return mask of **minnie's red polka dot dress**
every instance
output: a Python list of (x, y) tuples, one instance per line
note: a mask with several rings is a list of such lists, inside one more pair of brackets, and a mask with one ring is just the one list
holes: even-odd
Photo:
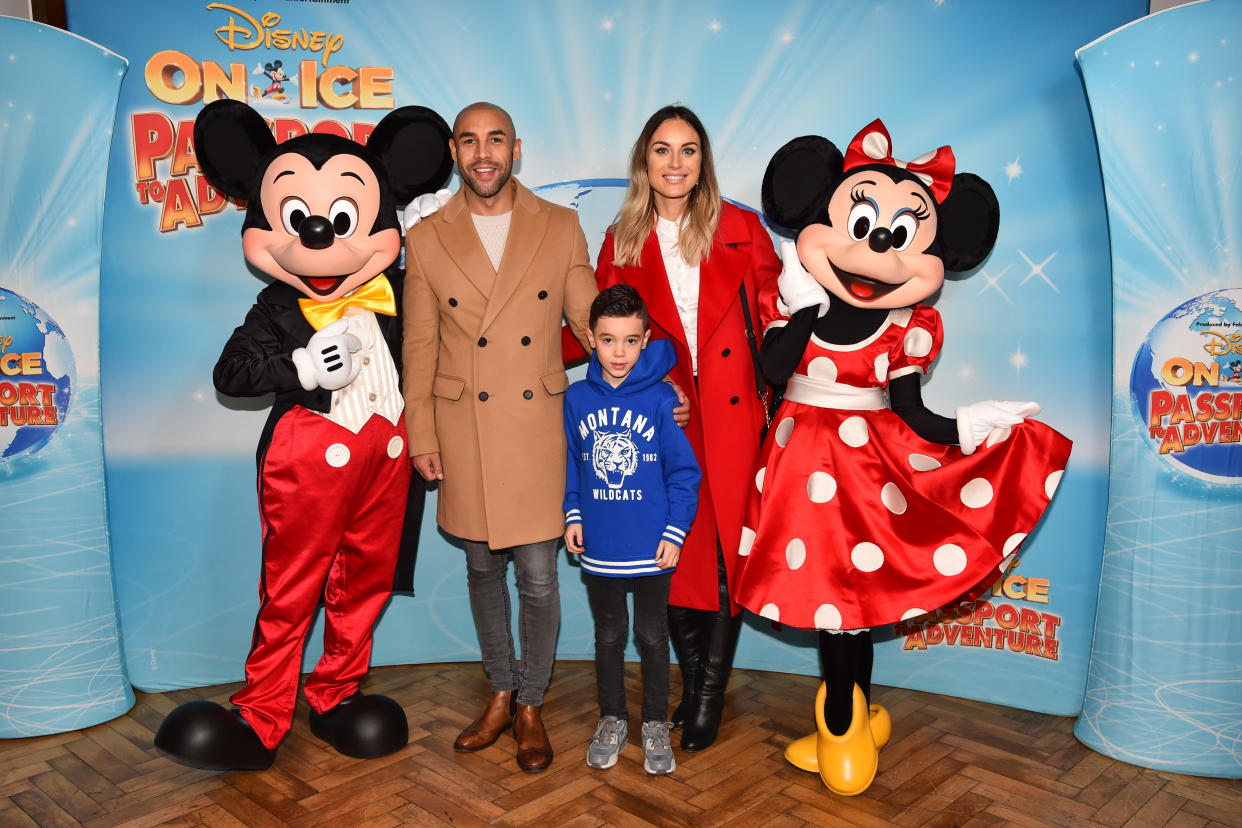
[(888, 625), (984, 593), (1042, 515), (1061, 478), (1070, 450), (1070, 441), (1046, 425), (1029, 419), (1011, 429), (996, 429), (972, 456), (963, 455), (958, 447), (925, 442), (888, 408), (883, 390), (891, 379), (913, 372), (923, 373), (939, 353), (942, 337), (940, 316), (933, 308), (923, 305), (891, 311), (882, 329), (861, 344), (833, 347), (813, 336), (793, 376), (761, 452), (742, 533), (734, 600), (758, 615), (798, 628), (842, 630)]

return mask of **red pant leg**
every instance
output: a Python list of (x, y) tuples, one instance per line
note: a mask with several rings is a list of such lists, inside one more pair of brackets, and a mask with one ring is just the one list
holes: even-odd
[(369, 667), (373, 627), (392, 590), (412, 469), (405, 447), (405, 426), (402, 420), (395, 427), (385, 419), (373, 416), (359, 435), (374, 449), (369, 453), (375, 470), (361, 481), (354, 494), (354, 509), (349, 518), (325, 588), (325, 627), (323, 655), (306, 682), (304, 690), (311, 707), (321, 714), (354, 693)]
[[(291, 727), (304, 640), (326, 582), (337, 567), (336, 561), (358, 501), (356, 493), (370, 486), (369, 476), (378, 474), (383, 465), (402, 465), (409, 468), (403, 441), (398, 459), (391, 458), (378, 432), (395, 428), (381, 418), (373, 417), (358, 435), (308, 410), (295, 406), (279, 420), (265, 454), (259, 480), (260, 512), (264, 538), (260, 604), (250, 653), (246, 663), (246, 686), (231, 698), (267, 747), (274, 748)], [(391, 519), (399, 536), (407, 486), (401, 489), (401, 505)], [(396, 557), (396, 541), (388, 563), (377, 567), (386, 570), (389, 589)], [(382, 597), (367, 621), (366, 650), (369, 658), (369, 629), (383, 602)], [(346, 591), (354, 588), (345, 580)]]

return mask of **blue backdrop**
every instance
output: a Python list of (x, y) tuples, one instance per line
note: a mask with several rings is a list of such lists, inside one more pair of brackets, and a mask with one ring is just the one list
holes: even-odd
[(0, 16), (0, 88), (5, 92), (0, 118), (0, 294), (0, 564), (0, 737), (30, 736), (90, 726), (124, 713), (134, 701), (123, 663), (107, 531), (99, 392), (99, 274), (105, 174), (117, 97), (126, 66), (120, 57), (55, 28)]
[(1185, 773), (1242, 778), (1242, 435), (1242, 227), (1239, 153), (1242, 137), (1242, 1), (1215, 0), (1165, 11), (1102, 39), (1079, 53), (1098, 136), (1111, 232), (1114, 285), (1113, 439), (1107, 532), (1099, 608), (1085, 707), (1074, 733), (1089, 746), (1128, 762)]
[[(820, 133), (842, 146), (873, 117), (883, 117), (903, 158), (951, 143), (961, 169), (983, 175), (998, 192), (1003, 217), (995, 253), (973, 277), (948, 283), (937, 301), (947, 332), (942, 356), (924, 396), (936, 411), (984, 398), (1039, 400), (1045, 420), (1076, 440), (1075, 454), (1050, 512), (978, 626), (998, 627), (1034, 618), (1014, 633), (1022, 652), (968, 645), (956, 620), (895, 630), (877, 649), (876, 680), (1073, 716), (1080, 709), (1094, 614), (1107, 482), (1109, 265), (1103, 197), (1086, 104), (1073, 62), (1073, 50), (1146, 11), (1146, 0), (1001, 4), (981, 0), (863, 3), (854, 2), (680, 3), (672, 26), (665, 3), (481, 2), (450, 7), (383, 0), (351, 4), (68, 1), (69, 26), (130, 58), (136, 68), (124, 84), (110, 169), (104, 275), (104, 379), (113, 541), (128, 668), (137, 687), (157, 689), (240, 680), (257, 601), (259, 527), (255, 503), (253, 450), (265, 411), (215, 394), (209, 379), (219, 349), (263, 285), (242, 262), (239, 213), (200, 189), (187, 131), (205, 96), (241, 96), (274, 121), (279, 135), (328, 121), (347, 131), (377, 121), (391, 104), (426, 104), (450, 119), (465, 103), (487, 98), (511, 110), (525, 149), (517, 175), (549, 199), (576, 206), (594, 253), (615, 210), (630, 145), (650, 111), (675, 100), (695, 108), (712, 135), (723, 193), (744, 205), (757, 205), (762, 170), (777, 147), (796, 135)], [(432, 499), (416, 579), (418, 597), (395, 597), (377, 629), (375, 664), (477, 659), (461, 553), (436, 533)], [(819, 671), (809, 638), (752, 622), (739, 647), (738, 665), (806, 673)], [(578, 573), (565, 557), (562, 563), (564, 617), (558, 656), (591, 658), (590, 618)], [(277, 59), (292, 76), (275, 96), (264, 65)], [(318, 628), (308, 646), (307, 663), (319, 654)]]

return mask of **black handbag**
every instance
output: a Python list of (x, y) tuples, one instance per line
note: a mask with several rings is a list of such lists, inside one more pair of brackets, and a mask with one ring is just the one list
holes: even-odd
[(738, 290), (745, 321), (745, 329), (755, 375), (758, 396), (763, 406), (764, 416), (764, 423), (760, 431), (761, 445), (770, 427), (772, 419), (781, 402), (783, 394), (783, 386), (769, 387), (764, 378), (760, 364), (758, 344), (746, 294), (746, 286), (744, 281)]

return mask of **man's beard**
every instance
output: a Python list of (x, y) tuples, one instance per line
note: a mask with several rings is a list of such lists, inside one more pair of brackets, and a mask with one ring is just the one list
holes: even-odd
[(512, 167), (510, 163), (496, 180), (493, 185), (493, 189), (489, 191), (482, 189), (472, 175), (463, 175), (462, 180), (475, 194), (481, 198), (491, 198), (500, 192), (508, 183), (512, 175)]

